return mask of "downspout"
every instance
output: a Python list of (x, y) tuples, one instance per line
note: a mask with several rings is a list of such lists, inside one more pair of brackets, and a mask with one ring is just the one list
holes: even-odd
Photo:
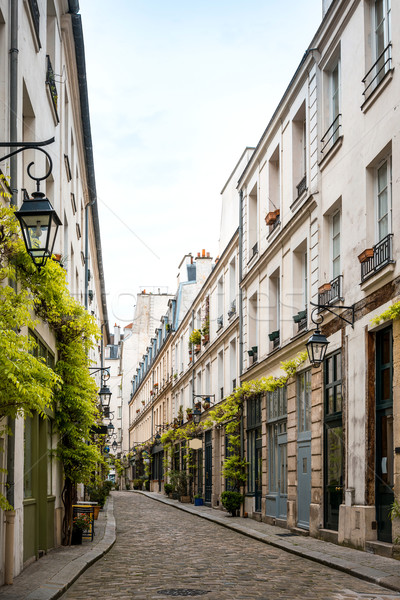
[[(239, 344), (239, 379), (241, 378), (243, 370), (243, 312), (242, 303), (243, 295), (241, 285), (243, 273), (243, 214), (242, 210), (243, 198), (243, 191), (240, 189), (239, 196), (239, 270)], [(240, 429), (240, 455), (242, 462), (244, 458), (244, 423), (243, 406), (241, 410)], [(244, 504), (242, 502), (240, 512), (242, 517), (244, 514)]]
[[(194, 408), (195, 400), (195, 365), (194, 367), (195, 360), (194, 345), (192, 342), (191, 346), (192, 352), (192, 408)], [(194, 331), (194, 324), (195, 320), (194, 313), (194, 309), (192, 309), (192, 331)]]
[[(14, 539), (15, 531), (14, 527), (15, 515), (14, 505), (15, 503), (14, 486), (15, 470), (15, 419), (9, 417), (8, 421), (9, 433), (7, 437), (7, 478), (6, 495), (7, 501), (13, 509), (5, 511), (6, 522), (5, 539), (5, 559), (4, 564), (5, 584), (9, 585), (13, 584), (14, 567)], [(11, 43), (10, 52), (10, 98), (9, 123), (10, 141), (17, 141), (17, 121), (18, 97), (18, 3), (12, 0), (10, 0), (10, 39)], [(17, 206), (18, 202), (17, 195), (18, 191), (17, 180), (18, 175), (17, 162), (17, 155), (10, 158), (10, 178), (12, 194), (10, 202), (12, 206)]]
[(85, 208), (85, 309), (88, 310), (88, 266), (89, 254), (88, 231), (89, 230), (88, 223), (89, 217), (88, 213), (89, 209), (89, 204), (87, 204)]

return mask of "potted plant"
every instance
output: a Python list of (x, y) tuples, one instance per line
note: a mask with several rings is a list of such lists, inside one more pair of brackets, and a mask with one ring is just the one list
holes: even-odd
[(185, 409), (187, 410), (186, 411), (187, 419), (188, 421), (192, 419), (193, 413), (193, 409), (189, 407)]
[(373, 258), (374, 254), (374, 249), (372, 248), (368, 248), (364, 250), (358, 257), (359, 262), (362, 263), (366, 262), (369, 258)]
[(233, 517), (237, 515), (237, 511), (240, 507), (244, 500), (244, 496), (238, 492), (230, 491), (224, 491), (221, 495), (221, 502), (224, 507), (231, 515)]
[(321, 294), (322, 294), (325, 292), (330, 291), (331, 287), (331, 283), (328, 282), (323, 284), (318, 288), (318, 293)]
[(209, 342), (209, 319), (208, 316), (204, 323), (202, 330), (202, 340), (203, 344), (205, 344)]
[(200, 494), (196, 494), (194, 497), (194, 505), (197, 506), (202, 506), (204, 504), (202, 495)]
[(280, 209), (276, 209), (278, 210), (268, 212), (265, 218), (266, 225), (269, 226), (275, 224), (280, 214)]
[(200, 329), (194, 329), (191, 333), (189, 337), (189, 342), (195, 346), (199, 345), (201, 344), (201, 340), (202, 332)]
[(173, 491), (173, 485), (171, 483), (168, 483), (164, 484), (164, 491), (167, 496), (168, 496), (169, 498)]
[(75, 515), (73, 519), (73, 524), (71, 540), (71, 545), (78, 545), (82, 544), (83, 531), (91, 528), (92, 522), (90, 514), (86, 513), (80, 513)]

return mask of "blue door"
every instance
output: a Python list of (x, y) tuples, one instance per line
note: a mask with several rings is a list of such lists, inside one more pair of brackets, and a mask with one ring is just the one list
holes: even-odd
[(311, 496), (311, 371), (307, 370), (299, 374), (297, 378), (298, 417), (297, 421), (298, 425), (297, 464), (298, 483), (297, 514), (297, 520), (298, 526), (307, 529), (309, 529)]

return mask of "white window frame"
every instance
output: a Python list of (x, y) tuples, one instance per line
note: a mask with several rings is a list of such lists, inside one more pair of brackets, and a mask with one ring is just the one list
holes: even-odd
[(388, 154), (377, 166), (374, 173), (374, 187), (375, 209), (375, 238), (377, 243), (387, 236), (380, 236), (379, 225), (380, 225), (379, 212), (379, 196), (383, 190), (379, 191), (378, 186), (378, 171), (386, 164), (387, 181), (386, 185), (387, 195), (387, 212), (386, 214), (388, 218), (387, 235), (392, 233), (392, 155)]
[[(332, 215), (330, 225), (330, 238), (331, 270), (331, 279), (335, 279), (337, 276), (341, 275), (341, 268), (342, 264), (341, 255), (341, 236), (342, 232), (341, 231), (342, 227), (341, 218), (341, 211), (337, 209)], [(339, 217), (339, 253), (337, 257), (335, 257), (334, 252), (334, 242), (336, 237), (338, 237), (334, 235), (334, 220), (338, 215)], [(335, 275), (334, 265), (336, 258), (339, 258), (339, 272)]]

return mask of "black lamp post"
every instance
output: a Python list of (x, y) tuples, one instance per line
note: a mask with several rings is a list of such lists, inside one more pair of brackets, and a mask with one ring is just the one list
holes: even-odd
[[(311, 313), (311, 320), (317, 327), (316, 329), (306, 343), (306, 346), (310, 363), (315, 367), (319, 367), (324, 361), (327, 349), (329, 343), (327, 338), (321, 333), (320, 326), (325, 318), (320, 314), (320, 311), (325, 310), (354, 327), (354, 315), (355, 307), (354, 305), (350, 306), (338, 305), (318, 304), (311, 302), (311, 305), (314, 307)], [(351, 319), (334, 311), (339, 309), (345, 309), (351, 311)], [(318, 315), (318, 321), (313, 317), (316, 312)]]
[(309, 339), (306, 344), (308, 354), (310, 362), (314, 367), (318, 367), (324, 360), (327, 348), (329, 343), (327, 339), (321, 332), (318, 327), (317, 328)]
[(117, 445), (118, 446), (117, 442), (114, 440), (112, 444), (112, 447), (114, 454), (117, 449)]
[(15, 214), (20, 223), (24, 241), (26, 248), (38, 270), (45, 265), (47, 259), (51, 257), (53, 252), (56, 237), (59, 226), (62, 224), (56, 212), (43, 192), (37, 191), (32, 194), (32, 198), (25, 198), (21, 207)]
[(38, 270), (44, 266), (48, 258), (52, 256), (55, 241), (58, 229), (62, 223), (56, 212), (53, 208), (50, 202), (40, 190), (40, 182), (48, 178), (52, 170), (52, 160), (49, 154), (42, 147), (54, 142), (54, 137), (43, 142), (34, 143), (30, 142), (1, 142), (0, 147), (18, 148), (0, 159), (2, 161), (28, 149), (33, 150), (38, 150), (46, 155), (48, 162), (48, 169), (43, 177), (34, 177), (31, 172), (32, 162), (28, 165), (27, 170), (28, 176), (36, 182), (37, 189), (32, 194), (31, 198), (25, 197), (21, 208), (15, 214), (20, 223), (24, 241), (27, 250)]

